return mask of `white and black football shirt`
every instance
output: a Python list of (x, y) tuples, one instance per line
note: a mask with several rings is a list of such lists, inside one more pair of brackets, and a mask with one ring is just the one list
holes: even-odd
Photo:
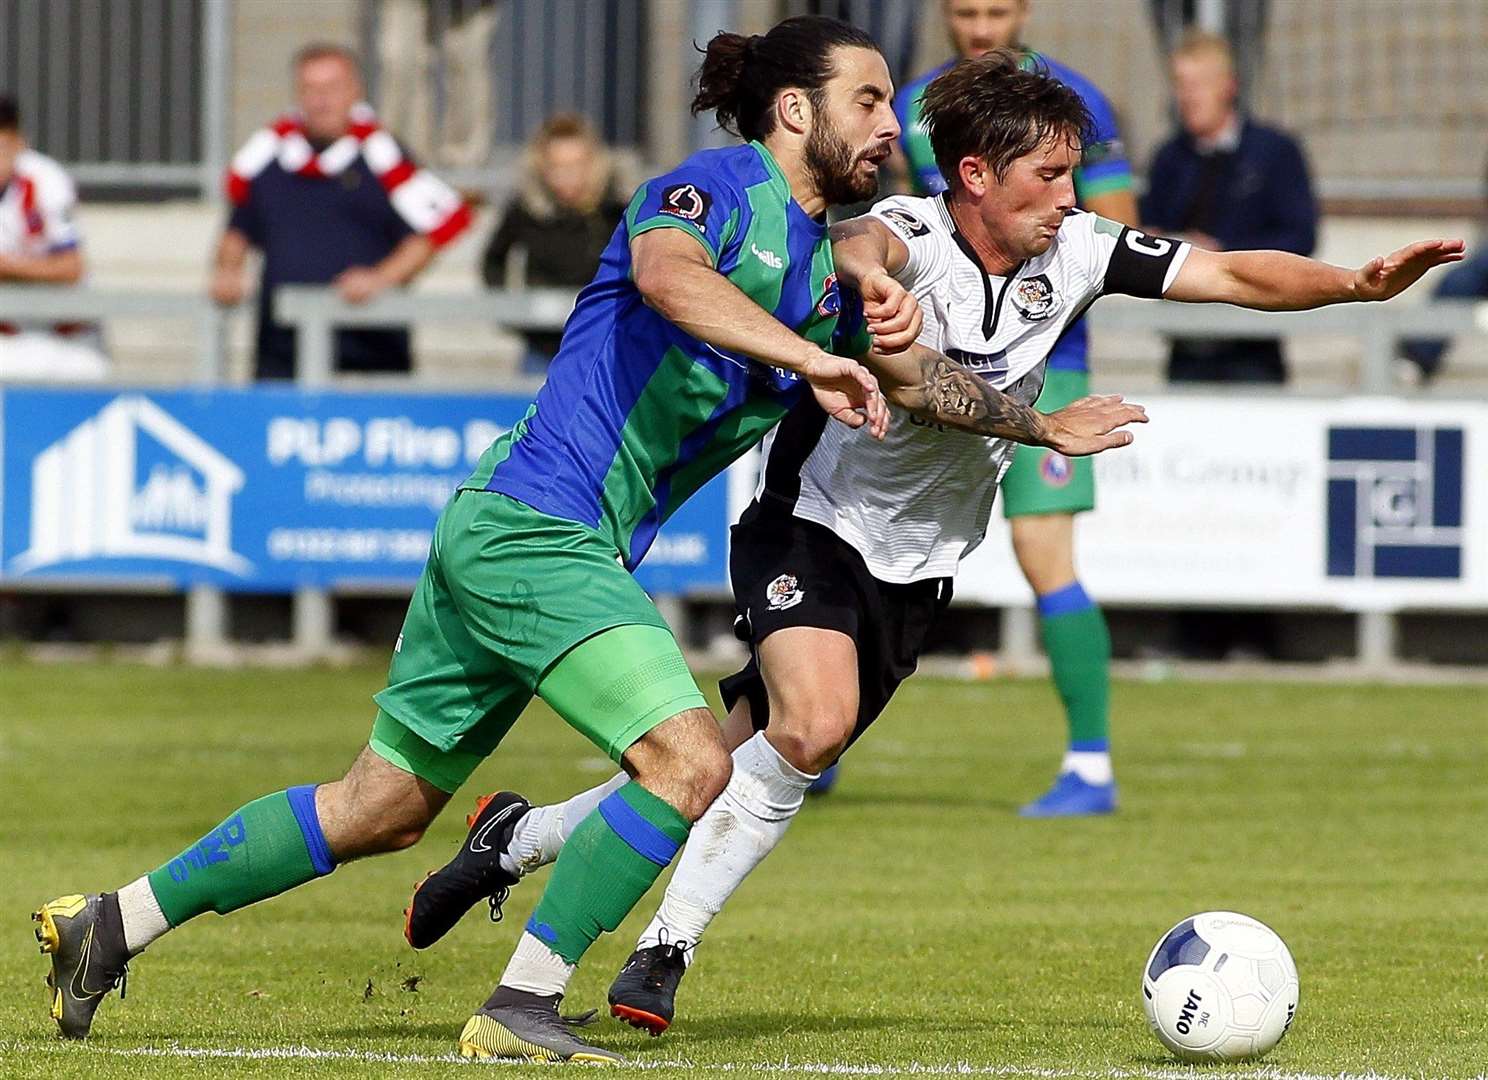
[[(957, 360), (1018, 401), (1032, 406), (1043, 385), (1046, 360), (1062, 334), (1099, 297), (1110, 292), (1157, 299), (1170, 287), (1191, 249), (1186, 243), (1153, 237), (1085, 211), (1069, 213), (1048, 250), (1003, 276), (989, 275), (957, 228), (944, 195), (927, 198), (897, 196), (881, 201), (869, 212), (903, 239), (910, 254), (897, 279), (917, 297), (925, 319), (918, 342)], [(1008, 440), (978, 437), (935, 425), (893, 408), (888, 436), (880, 443), (833, 422), (809, 399), (793, 410), (766, 440), (757, 498), (829, 528), (858, 551), (878, 580), (897, 583), (954, 575), (958, 562), (983, 540), (998, 485), (1016, 445)]]

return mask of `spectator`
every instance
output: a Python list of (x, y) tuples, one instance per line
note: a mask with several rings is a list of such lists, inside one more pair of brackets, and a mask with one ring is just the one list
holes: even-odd
[[(1432, 293), (1433, 300), (1488, 300), (1488, 246), (1480, 244), (1469, 248), (1469, 257), (1460, 264), (1450, 267), (1438, 279)], [(1440, 370), (1443, 356), (1449, 344), (1448, 339), (1410, 339), (1402, 343), (1403, 356), (1419, 368), (1422, 380), (1431, 380)], [(1484, 204), (1484, 234), (1488, 236), (1488, 204)]]
[[(521, 189), (509, 203), (485, 253), (482, 268), (483, 279), (489, 286), (582, 288), (595, 274), (602, 254), (626, 209), (626, 198), (616, 187), (609, 157), (589, 122), (576, 114), (561, 113), (547, 119), (528, 147)], [(528, 331), (523, 369), (528, 374), (543, 374), (558, 349), (562, 331)], [(514, 260), (525, 264), (524, 274), (512, 274)]]
[[(410, 160), (394, 137), (379, 126), (371, 108), (362, 101), (363, 87), (356, 55), (342, 46), (318, 44), (301, 49), (293, 63), (299, 109), (256, 133), (234, 156), (226, 179), (233, 210), (216, 252), (210, 295), (223, 305), (240, 302), (247, 290), (245, 265), (248, 248), (257, 247), (264, 253), (255, 368), (257, 378), (293, 378), (295, 371), (295, 333), (273, 319), (273, 291), (282, 283), (333, 284), (347, 302), (362, 304), (388, 288), (408, 284), (432, 259), (437, 250), (469, 227), (470, 212), (455, 191)], [(340, 371), (408, 372), (412, 366), (407, 330), (361, 329), (336, 333), (335, 364)]]
[[(1278, 249), (1308, 256), (1315, 247), (1317, 212), (1303, 153), (1293, 137), (1241, 115), (1237, 109), (1238, 85), (1230, 49), (1224, 38), (1191, 30), (1171, 57), (1171, 74), (1182, 129), (1158, 149), (1149, 171), (1148, 189), (1140, 204), (1142, 219), (1150, 231), (1181, 235), (1198, 246), (1213, 250)], [(1172, 381), (1283, 383), (1287, 379), (1280, 343), (1273, 339), (1174, 339), (1167, 373)]]
[[(13, 99), (0, 98), (0, 284), (77, 285), (85, 271), (77, 228), (71, 219), (77, 200), (73, 181), (56, 161), (30, 148), (21, 129), (19, 111)], [(99, 348), (96, 331), (78, 324), (54, 325), (27, 320), (0, 320), (0, 378), (57, 380), (101, 377), (106, 371), (106, 361)]]

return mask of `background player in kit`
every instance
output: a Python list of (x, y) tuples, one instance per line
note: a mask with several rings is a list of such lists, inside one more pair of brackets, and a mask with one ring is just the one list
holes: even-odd
[[(37, 937), (52, 956), (53, 1014), (65, 1036), (86, 1036), (99, 1001), (122, 979), (126, 962), (163, 933), (206, 911), (231, 912), (329, 873), (338, 863), (414, 844), (475, 767), (494, 750), (534, 693), (625, 768), (628, 778), (574, 816), (571, 838), (495, 992), (464, 1027), (458, 1044), (465, 1055), (613, 1061), (618, 1055), (584, 1043), (561, 1020), (556, 1009), (577, 961), (599, 934), (620, 924), (730, 778), (732, 759), (664, 621), (630, 574), (671, 512), (807, 397), (827, 415), (882, 435), (888, 417), (874, 377), (847, 355), (867, 355), (870, 341), (856, 310), (843, 315), (824, 217), (827, 207), (870, 197), (897, 132), (887, 65), (867, 35), (836, 20), (799, 17), (756, 39), (722, 34), (709, 44), (693, 109), (712, 111), (751, 142), (701, 153), (638, 190), (593, 282), (581, 293), (547, 383), (522, 421), (487, 450), (437, 523), (431, 553), (397, 643), (369, 743), (341, 780), (280, 791), (244, 805), (184, 852), (115, 892), (57, 898), (36, 911)], [(905, 370), (888, 364), (898, 402), (928, 417), (991, 433), (1005, 432), (1003, 398), (959, 366)], [(482, 836), (502, 840), (527, 806), (512, 795), (486, 805)], [(1097, 410), (1093, 425), (1110, 431), (1126, 413)], [(436, 897), (449, 875), (418, 894)]]
[[(956, 563), (980, 541), (1011, 446), (1004, 438), (978, 439), (896, 413), (883, 443), (852, 445), (808, 409), (796, 408), (770, 438), (758, 497), (734, 532), (731, 570), (737, 605), (755, 655), (749, 667), (724, 682), (726, 740), (734, 748), (734, 773), (724, 792), (697, 824), (657, 913), (610, 991), (613, 1014), (658, 1034), (674, 1018), (675, 992), (700, 935), (750, 871), (778, 844), (815, 774), (871, 723), (914, 665), (930, 625), (948, 598)], [(1005, 392), (1005, 429), (1024, 441), (1080, 454), (1126, 443), (1128, 434), (1068, 441), (1059, 431), (1066, 417), (1091, 409), (1125, 408), (1117, 398), (1087, 398), (1049, 417), (1032, 410), (1054, 341), (1096, 298), (1111, 292), (1275, 310), (1305, 309), (1350, 300), (1384, 300), (1406, 288), (1432, 266), (1461, 258), (1461, 241), (1422, 241), (1352, 272), (1281, 252), (1206, 253), (1074, 209), (1073, 172), (1088, 114), (1072, 90), (1040, 72), (1021, 70), (1015, 54), (1000, 52), (963, 62), (932, 85), (926, 104), (939, 161), (957, 183), (949, 194), (927, 199), (897, 196), (832, 229), (841, 280), (861, 290), (870, 313), (900, 311), (906, 290), (915, 297), (925, 323), (909, 355), (926, 368), (947, 364), (946, 352)], [(468, 843), (441, 876), (501, 860), (510, 880), (554, 858), (576, 813), (625, 779), (618, 776), (598, 789), (523, 816), (498, 854), (476, 856)]]
[[(1024, 816), (1042, 817), (1105, 813), (1116, 809), (1116, 790), (1109, 751), (1110, 639), (1104, 616), (1079, 582), (1074, 561), (1074, 514), (1095, 508), (1093, 463), (1031, 446), (1015, 454), (1002, 484), (1002, 510), (1009, 521), (1015, 557), (1037, 599), (1042, 643), (1067, 717), (1068, 748), (1052, 789), (1020, 810)], [(1075, 91), (1089, 110), (1093, 122), (1074, 181), (1078, 206), (1124, 225), (1139, 224), (1132, 178), (1112, 104), (1083, 74), (1022, 45), (1031, 0), (941, 0), (942, 15), (958, 58), (978, 57), (995, 48), (1014, 48), (1024, 68), (1040, 68)], [(915, 194), (932, 196), (946, 189), (923, 120), (923, 93), (932, 80), (954, 65), (953, 60), (904, 86), (894, 98), (900, 123), (899, 161)], [(1039, 408), (1049, 413), (1089, 393), (1088, 336), (1083, 319), (1072, 324), (1051, 353)]]

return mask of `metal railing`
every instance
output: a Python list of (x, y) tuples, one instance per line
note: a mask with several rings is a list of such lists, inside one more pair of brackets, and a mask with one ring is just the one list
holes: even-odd
[(0, 0), (0, 92), (18, 99), (24, 131), (39, 149), (64, 163), (80, 183), (116, 187), (155, 187), (215, 190), (227, 158), (232, 0)]
[[(1351, 305), (1299, 313), (1252, 312), (1220, 305), (1189, 305), (1113, 298), (1092, 309), (1092, 333), (1153, 333), (1193, 337), (1291, 337), (1316, 334), (1346, 336), (1362, 342), (1359, 380), (1348, 388), (1369, 393), (1390, 393), (1397, 342), (1406, 337), (1464, 338), (1488, 336), (1488, 303), (1442, 302), (1427, 304)], [(453, 293), (390, 292), (362, 305), (350, 305), (329, 287), (289, 286), (278, 290), (276, 315), (299, 332), (299, 384), (320, 387), (334, 380), (334, 335), (336, 328), (426, 322), (495, 323), (514, 328), (560, 328), (571, 308), (574, 294), (561, 290)], [(197, 380), (207, 384), (222, 382), (227, 370), (224, 331), (226, 312), (201, 294), (65, 288), (9, 288), (0, 288), (0, 321), (17, 319), (100, 322), (113, 318), (154, 317), (189, 320), (197, 332)], [(308, 657), (326, 653), (333, 637), (333, 602), (325, 590), (301, 589), (293, 596), (293, 641)], [(209, 651), (226, 641), (227, 606), (224, 594), (214, 587), (196, 586), (187, 593), (187, 648)], [(1361, 660), (1386, 664), (1395, 658), (1398, 626), (1393, 612), (1371, 611), (1359, 615), (1358, 649)], [(1032, 610), (1010, 609), (1005, 613), (1005, 640), (1033, 652)], [(1483, 354), (1464, 359), (1460, 354), (1453, 361), (1488, 370)], [(1488, 379), (1478, 392), (1488, 397)], [(1029, 658), (1012, 656), (1014, 664)]]

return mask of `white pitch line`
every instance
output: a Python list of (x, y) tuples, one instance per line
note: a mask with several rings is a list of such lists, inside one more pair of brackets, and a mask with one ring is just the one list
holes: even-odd
[[(830, 1062), (694, 1062), (684, 1059), (628, 1061), (626, 1068), (641, 1071), (668, 1069), (698, 1069), (713, 1073), (780, 1073), (810, 1076), (968, 1076), (1001, 1077), (1010, 1080), (1077, 1080), (1082, 1077), (1101, 1076), (1111, 1080), (1201, 1080), (1210, 1074), (1207, 1069), (1180, 1066), (1150, 1067), (1112, 1067), (1102, 1070), (1007, 1065), (978, 1065), (966, 1062), (885, 1064)], [(466, 1065), (474, 1067), (523, 1066), (526, 1062), (496, 1059), (473, 1062), (452, 1053), (435, 1055), (294, 1046), (262, 1047), (196, 1047), (178, 1046), (121, 1048), (92, 1046), (82, 1047), (56, 1043), (38, 1045), (17, 1043), (0, 1044), (0, 1054), (19, 1051), (126, 1057), (269, 1061), (274, 1060), (345, 1061), (368, 1064), (433, 1065)], [(1275, 1066), (1264, 1065), (1221, 1073), (1223, 1080), (1454, 1080), (1446, 1077), (1418, 1073), (1407, 1076), (1376, 1072), (1294, 1072)], [(1455, 1080), (1488, 1080), (1486, 1073)]]

